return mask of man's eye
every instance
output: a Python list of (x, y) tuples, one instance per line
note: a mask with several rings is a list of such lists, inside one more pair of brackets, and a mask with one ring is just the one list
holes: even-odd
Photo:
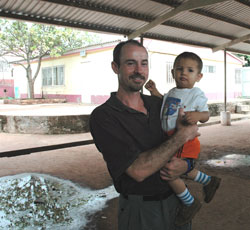
[(193, 69), (189, 69), (189, 72), (194, 72), (194, 70)]

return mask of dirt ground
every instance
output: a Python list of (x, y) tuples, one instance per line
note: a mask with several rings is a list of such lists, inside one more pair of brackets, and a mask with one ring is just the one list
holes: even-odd
[[(231, 154), (250, 155), (250, 120), (234, 121), (231, 126), (211, 125), (213, 126), (200, 127), (202, 151), (199, 163), (197, 167), (211, 175), (216, 175), (222, 178), (222, 183), (213, 201), (209, 204), (203, 203), (202, 208), (193, 221), (193, 230), (250, 230), (250, 165), (246, 166), (228, 167), (212, 167), (206, 164), (207, 160), (212, 159), (218, 159), (223, 156)], [(93, 189), (101, 189), (113, 184), (101, 155), (93, 145), (84, 146), (44, 152), (21, 156), (8, 158), (0, 158), (0, 176), (12, 175), (20, 173), (29, 172), (45, 173), (65, 179), (68, 179), (83, 186), (87, 186)], [(91, 138), (90, 134), (54, 135), (44, 135), (14, 134), (0, 133), (0, 152), (17, 149), (83, 140)], [(91, 217), (91, 221), (84, 230), (117, 230), (117, 198), (109, 201), (105, 209), (102, 210)], [(202, 200), (202, 191), (201, 186), (191, 182), (187, 182), (191, 192)]]

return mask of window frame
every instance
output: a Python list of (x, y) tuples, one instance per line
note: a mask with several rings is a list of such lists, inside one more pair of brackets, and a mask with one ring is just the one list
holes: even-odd
[[(64, 86), (65, 84), (65, 66), (63, 65), (55, 65), (57, 66), (53, 66), (43, 67), (41, 71), (42, 77), (42, 86), (45, 87), (57, 87)], [(44, 76), (44, 72), (46, 71), (50, 72), (50, 75), (52, 76)], [(59, 69), (62, 69), (62, 71), (59, 71)], [(62, 74), (59, 76), (60, 72)]]

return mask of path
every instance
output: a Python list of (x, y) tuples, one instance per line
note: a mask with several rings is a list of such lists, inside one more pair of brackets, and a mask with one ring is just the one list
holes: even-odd
[[(197, 215), (193, 222), (193, 230), (250, 230), (250, 166), (233, 168), (224, 168), (210, 167), (205, 164), (206, 160), (211, 159), (219, 158), (224, 155), (231, 154), (237, 154), (250, 155), (250, 120), (234, 121), (231, 126), (212, 125), (211, 126), (200, 127), (202, 151), (199, 167), (210, 174), (219, 176), (223, 179), (221, 186), (213, 201), (209, 204), (204, 204), (201, 210)], [(111, 180), (102, 157), (93, 144), (87, 146), (77, 147), (44, 152), (9, 158), (0, 158), (0, 176), (3, 176), (26, 172), (33, 172), (44, 173), (70, 180), (83, 186), (87, 186), (93, 189), (99, 189), (104, 188), (112, 184)], [(61, 143), (83, 140), (91, 138), (90, 134), (52, 135), (9, 134), (5, 133), (0, 133), (0, 152), (9, 150)], [(113, 199), (108, 204), (107, 208), (99, 212), (94, 216), (92, 221), (85, 230), (117, 230), (116, 223), (117, 199)], [(190, 188), (195, 195), (202, 198), (201, 187), (193, 183), (189, 183)]]

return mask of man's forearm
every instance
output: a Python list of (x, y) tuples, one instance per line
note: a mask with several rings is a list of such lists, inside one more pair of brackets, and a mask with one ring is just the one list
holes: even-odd
[(140, 182), (157, 171), (158, 171), (173, 157), (180, 147), (185, 143), (187, 138), (184, 134), (184, 132), (178, 132), (171, 137), (171, 138), (164, 142), (158, 147), (145, 152), (141, 153), (138, 157), (127, 170), (127, 174), (129, 175), (136, 180)]

